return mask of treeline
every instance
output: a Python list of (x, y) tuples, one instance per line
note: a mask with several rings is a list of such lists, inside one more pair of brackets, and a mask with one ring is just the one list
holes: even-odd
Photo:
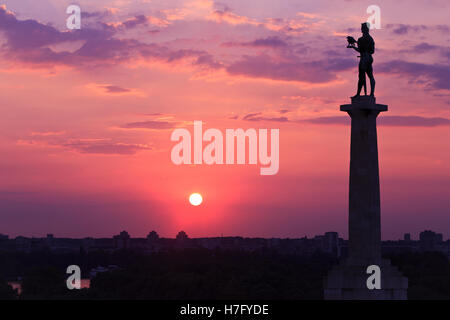
[[(272, 252), (260, 252), (256, 253), (199, 249), (188, 249), (161, 253), (145, 254), (128, 250), (122, 250), (110, 253), (100, 251), (96, 252), (68, 254), (54, 254), (50, 252), (32, 253), (0, 253), (0, 274), (3, 278), (0, 282), (0, 299), (174, 299), (277, 299), (298, 300), (323, 298), (323, 279), (329, 270), (337, 261), (330, 256), (319, 252), (310, 256), (282, 255)], [(409, 286), (408, 295), (410, 299), (450, 299), (450, 263), (443, 254), (431, 253), (412, 253), (391, 255), (387, 257), (409, 278)], [(65, 283), (67, 276), (65, 270), (69, 264), (78, 264), (86, 274), (92, 267), (114, 264), (120, 266), (118, 270), (101, 273), (91, 280), (90, 289), (68, 290)], [(19, 297), (6, 283), (6, 279), (19, 275), (23, 276), (22, 293)]]
[[(0, 259), (8, 262), (0, 267), (1, 275), (10, 277), (19, 275), (23, 275), (21, 299), (203, 299), (322, 299), (322, 277), (336, 261), (328, 255), (319, 253), (309, 256), (280, 255), (273, 252), (256, 253), (200, 249), (186, 249), (168, 252), (145, 254), (129, 250), (121, 250), (113, 253), (99, 252), (59, 255), (52, 254), (52, 252), (0, 254)], [(120, 266), (119, 270), (101, 273), (91, 280), (91, 289), (69, 290), (65, 286), (66, 266), (77, 263), (86, 274), (92, 267), (114, 264)]]
[(407, 277), (409, 282), (408, 295), (408, 299), (415, 300), (450, 300), (450, 261), (445, 255), (439, 252), (425, 252), (423, 253), (410, 253), (386, 255), (386, 258), (390, 259), (392, 264), (398, 266), (403, 275)]

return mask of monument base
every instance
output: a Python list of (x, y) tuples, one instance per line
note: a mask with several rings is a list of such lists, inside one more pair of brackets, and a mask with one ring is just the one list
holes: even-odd
[(407, 300), (407, 295), (408, 281), (406, 277), (403, 277), (396, 267), (391, 265), (389, 260), (382, 259), (380, 263), (373, 263), (378, 265), (381, 271), (381, 289), (368, 289), (366, 283), (370, 275), (365, 272), (367, 268), (371, 263), (363, 264), (361, 263), (355, 264), (350, 260), (346, 259), (332, 269), (324, 280), (324, 300)]

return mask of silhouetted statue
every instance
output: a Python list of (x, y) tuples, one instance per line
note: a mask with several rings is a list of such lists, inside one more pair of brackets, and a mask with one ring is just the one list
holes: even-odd
[[(366, 96), (367, 94), (366, 85), (366, 81), (365, 74), (369, 77), (371, 87), (371, 91), (370, 95), (374, 97), (375, 81), (373, 76), (373, 72), (372, 65), (373, 61), (372, 54), (374, 54), (375, 48), (375, 44), (373, 39), (369, 33), (369, 25), (367, 22), (361, 24), (361, 31), (364, 35), (356, 41), (353, 37), (348, 36), (347, 38), (348, 44), (347, 48), (352, 48), (360, 53), (359, 71), (359, 75), (357, 93), (354, 97), (360, 96), (361, 90), (363, 86)], [(355, 45), (356, 42), (357, 48)]]

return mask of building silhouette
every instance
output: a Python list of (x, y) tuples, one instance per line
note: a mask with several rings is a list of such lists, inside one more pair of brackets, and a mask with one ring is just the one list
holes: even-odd
[[(151, 231), (145, 238), (131, 237), (128, 232), (124, 231), (109, 238), (97, 238), (89, 237), (76, 239), (72, 238), (58, 238), (51, 234), (41, 238), (18, 236), (14, 238), (4, 235), (0, 238), (0, 250), (29, 252), (43, 250), (49, 250), (55, 253), (79, 252), (81, 249), (85, 252), (94, 251), (103, 251), (112, 252), (118, 250), (135, 250), (148, 253), (190, 248), (199, 248), (213, 250), (220, 249), (224, 250), (253, 251), (273, 251), (281, 254), (302, 255), (309, 255), (319, 252), (325, 253), (337, 258), (345, 258), (348, 254), (348, 240), (341, 239), (338, 233), (330, 231), (322, 235), (318, 235), (311, 238), (304, 237), (298, 238), (266, 238), (230, 237), (223, 236), (199, 238), (190, 238), (185, 231), (180, 231), (175, 238), (168, 238), (160, 237), (156, 231)], [(443, 241), (442, 234), (426, 230), (418, 236), (419, 240), (412, 240), (410, 234), (405, 234), (404, 239), (382, 241), (381, 249), (383, 254), (409, 252), (439, 251), (450, 258), (450, 240)]]

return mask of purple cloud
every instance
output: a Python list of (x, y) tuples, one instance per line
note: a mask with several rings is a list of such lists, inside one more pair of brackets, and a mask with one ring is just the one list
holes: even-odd
[(208, 68), (214, 69), (218, 69), (222, 67), (222, 64), (214, 59), (214, 57), (210, 54), (205, 53), (200, 55), (199, 55), (195, 62), (194, 61), (194, 65), (203, 66), (210, 67)]
[(439, 47), (435, 45), (431, 45), (425, 42), (421, 42), (423, 43), (418, 44), (414, 46), (413, 45), (412, 51), (418, 53), (423, 53), (428, 52), (434, 50), (435, 50)]
[[(6, 44), (3, 48), (3, 55), (5, 59), (45, 66), (57, 64), (62, 64), (80, 68), (94, 65), (99, 66), (121, 63), (134, 58), (151, 58), (160, 60), (170, 63), (186, 58), (194, 58), (193, 64), (211, 68), (220, 68), (220, 63), (216, 62), (213, 57), (203, 50), (173, 50), (158, 44), (145, 44), (134, 39), (118, 39), (113, 37), (122, 29), (134, 27), (147, 21), (146, 16), (137, 16), (122, 23), (119, 28), (102, 23), (98, 29), (85, 28), (68, 32), (62, 32), (51, 26), (42, 24), (35, 20), (18, 20), (14, 14), (10, 12), (3, 6), (0, 10), (0, 30), (6, 38)], [(49, 46), (66, 42), (74, 42), (83, 41), (82, 47), (74, 52), (63, 51), (55, 52)]]
[(84, 19), (97, 18), (95, 19), (107, 17), (113, 15), (113, 12), (110, 10), (104, 10), (102, 11), (96, 11), (92, 12), (82, 11), (81, 13), (81, 17)]
[(434, 25), (430, 26), (424, 25), (418, 25), (398, 24), (386, 24), (386, 29), (390, 30), (395, 34), (400, 35), (404, 35), (410, 33), (416, 33), (422, 31), (437, 31), (446, 34), (450, 31), (450, 26), (446, 25)]
[(48, 25), (41, 24), (35, 20), (30, 19), (26, 20), (17, 20), (14, 14), (9, 11), (7, 11), (5, 7), (0, 7), (0, 28), (6, 38), (8, 48), (16, 50), (28, 50), (59, 43), (67, 41), (88, 40), (97, 40), (102, 38), (111, 36), (111, 30), (103, 29), (93, 30), (95, 29), (82, 29), (71, 32), (61, 32), (53, 27)]
[(401, 61), (402, 60), (395, 60), (389, 62), (383, 63), (377, 66), (377, 71), (383, 73), (399, 75), (409, 77), (412, 82), (416, 82), (421, 81), (425, 78), (427, 82), (427, 86), (431, 89), (450, 89), (450, 65), (437, 65), (439, 64), (430, 65), (421, 63)]
[(423, 42), (413, 46), (409, 49), (402, 50), (401, 52), (405, 52), (414, 54), (419, 53), (419, 54), (426, 53), (434, 51), (439, 53), (445, 58), (450, 61), (450, 47), (436, 45), (430, 44), (426, 42)]
[(294, 81), (301, 81), (315, 83), (321, 83), (331, 81), (336, 79), (336, 72), (350, 69), (355, 67), (355, 61), (352, 59), (341, 58), (341, 59), (314, 61), (310, 62), (302, 62), (299, 56), (293, 55), (286, 59), (275, 59), (267, 55), (263, 55), (251, 56), (245, 55), (241, 60), (234, 63), (227, 67), (227, 71), (233, 75), (243, 75), (258, 78), (265, 78), (277, 80)]
[(38, 135), (32, 134), (33, 138), (31, 139), (18, 140), (17, 143), (23, 146), (30, 146), (58, 148), (63, 148), (72, 150), (80, 153), (93, 154), (116, 155), (129, 155), (134, 154), (140, 151), (149, 150), (153, 149), (149, 146), (144, 144), (129, 143), (116, 141), (105, 138), (100, 139), (80, 138), (74, 139), (61, 137), (58, 135), (50, 135), (46, 134), (42, 135)]
[(245, 42), (226, 42), (222, 44), (222, 46), (229, 47), (240, 46), (245, 47), (249, 47), (276, 48), (283, 48), (288, 46), (288, 44), (284, 41), (278, 37), (274, 37), (262, 38), (254, 40), (255, 41)]
[(126, 29), (130, 29), (136, 27), (140, 25), (144, 25), (148, 23), (148, 20), (146, 16), (144, 15), (138, 15), (134, 17), (123, 22), (122, 24)]

